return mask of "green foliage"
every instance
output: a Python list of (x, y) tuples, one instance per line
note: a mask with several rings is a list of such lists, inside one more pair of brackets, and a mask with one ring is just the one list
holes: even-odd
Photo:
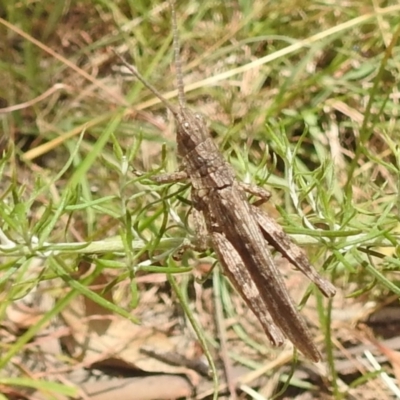
[[(159, 103), (120, 68), (120, 62), (109, 49), (125, 52), (148, 80), (169, 98), (175, 97), (175, 69), (172, 65), (172, 37), (170, 17), (166, 3), (155, 1), (42, 2), (13, 4), (0, 1), (4, 6), (0, 27), (4, 39), (0, 46), (5, 55), (0, 62), (0, 108), (0, 145), (0, 283), (2, 290), (0, 318), (5, 318), (7, 307), (45, 281), (63, 280), (67, 296), (60, 285), (54, 291), (55, 307), (1, 354), (0, 368), (5, 368), (10, 359), (75, 297), (82, 294), (107, 309), (136, 321), (129, 310), (140, 302), (140, 289), (135, 280), (139, 272), (167, 274), (170, 285), (178, 287), (174, 275), (189, 271), (195, 258), (188, 256), (178, 266), (171, 256), (194, 234), (188, 222), (190, 210), (189, 188), (186, 184), (158, 185), (151, 181), (152, 174), (176, 169), (177, 163), (173, 129)], [(309, 254), (312, 261), (350, 297), (368, 293), (374, 300), (400, 291), (395, 277), (398, 267), (400, 132), (398, 119), (399, 5), (389, 5), (376, 13), (370, 4), (353, 2), (343, 8), (335, 4), (307, 1), (255, 1), (219, 2), (190, 0), (177, 6), (188, 104), (209, 117), (211, 133), (241, 179), (268, 186), (280, 215), (279, 222)], [(89, 288), (94, 279), (108, 270), (116, 271), (102, 295), (129, 278), (129, 298), (124, 305), (116, 305)], [(332, 348), (330, 326), (331, 305), (317, 296), (319, 317), (326, 339), (335, 397), (340, 398)], [(92, 261), (96, 268), (90, 277), (73, 277), (81, 260)], [(233, 326), (237, 335), (258, 350), (263, 346), (247, 336), (238, 323)], [(234, 314), (226, 286), (221, 295), (228, 316)], [(61, 393), (62, 389), (45, 385), (41, 389)], [(10, 380), (0, 379), (0, 384), (13, 385)], [(22, 381), (15, 385), (30, 386), (30, 382)], [(80, 68), (72, 69), (65, 60)]]

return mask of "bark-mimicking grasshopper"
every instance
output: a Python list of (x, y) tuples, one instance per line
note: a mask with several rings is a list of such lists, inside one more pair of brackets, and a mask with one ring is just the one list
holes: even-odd
[(276, 346), (283, 344), (285, 336), (310, 360), (318, 362), (321, 358), (308, 329), (287, 291), (282, 277), (276, 267), (268, 247), (268, 243), (276, 249), (313, 282), (314, 282), (325, 296), (332, 297), (336, 291), (333, 285), (318, 274), (300, 248), (294, 244), (273, 219), (261, 210), (248, 202), (245, 192), (256, 193), (267, 199), (266, 191), (238, 182), (232, 167), (222, 156), (211, 137), (201, 117), (186, 108), (180, 58), (177, 25), (174, 4), (170, 1), (171, 5), (174, 40), (175, 64), (177, 73), (179, 106), (177, 107), (168, 101), (132, 67), (123, 61), (135, 76), (162, 101), (174, 116), (177, 127), (177, 149), (182, 161), (182, 171), (172, 174), (162, 175), (154, 179), (159, 182), (174, 182), (187, 180), (192, 184), (191, 195), (194, 208), (203, 215), (208, 236), (208, 242), (214, 250), (225, 274), (257, 317), (271, 343)]

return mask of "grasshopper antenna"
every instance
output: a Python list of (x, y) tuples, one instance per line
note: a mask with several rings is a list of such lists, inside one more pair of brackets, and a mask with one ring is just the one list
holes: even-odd
[[(175, 4), (174, 0), (169, 0), (169, 5), (170, 3), (172, 18), (173, 36), (174, 60), (177, 77), (178, 99), (180, 108), (182, 111), (185, 107), (185, 98), (182, 69), (180, 55), (180, 49)], [(112, 50), (114, 53), (135, 77), (157, 97), (172, 113), (176, 118), (179, 114), (178, 109), (171, 103), (152, 85), (141, 75), (135, 67), (130, 64), (118, 53), (114, 50)]]
[(174, 59), (176, 71), (177, 80), (178, 98), (180, 108), (183, 109), (186, 107), (186, 104), (184, 88), (182, 68), (182, 64), (180, 56), (180, 47), (178, 30), (175, 4), (175, 0), (169, 0), (171, 10), (172, 18), (173, 37)]
[(161, 93), (142, 76), (137, 70), (137, 69), (127, 62), (119, 53), (112, 49), (113, 52), (135, 77), (146, 87), (164, 104), (166, 108), (170, 110), (174, 116), (177, 116), (179, 113), (178, 109), (167, 100)]

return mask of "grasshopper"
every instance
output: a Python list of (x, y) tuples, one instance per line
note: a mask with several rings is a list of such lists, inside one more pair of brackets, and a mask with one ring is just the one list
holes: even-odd
[(198, 249), (202, 249), (209, 244), (215, 252), (225, 274), (259, 320), (270, 342), (276, 346), (283, 345), (285, 336), (310, 360), (317, 362), (321, 360), (321, 355), (314, 343), (308, 327), (298, 311), (286, 288), (282, 277), (268, 248), (269, 243), (314, 283), (326, 297), (333, 297), (336, 291), (334, 286), (318, 274), (300, 248), (292, 242), (279, 225), (266, 213), (247, 200), (246, 192), (259, 195), (264, 202), (268, 197), (267, 192), (260, 188), (239, 182), (232, 167), (224, 158), (211, 137), (201, 116), (189, 110), (186, 105), (179, 47), (179, 42), (175, 8), (171, 0), (175, 69), (176, 67), (179, 106), (173, 105), (134, 68), (122, 59), (122, 61), (136, 77), (144, 85), (159, 99), (172, 114), (176, 123), (177, 152), (181, 160), (181, 168), (179, 172), (154, 177), (155, 181), (162, 183), (184, 181), (189, 181), (191, 185), (191, 199), (194, 207), (203, 217), (208, 239), (199, 238)]

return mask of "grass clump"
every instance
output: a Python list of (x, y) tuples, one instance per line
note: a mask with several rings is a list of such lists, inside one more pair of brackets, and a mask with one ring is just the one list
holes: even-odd
[[(1, 293), (0, 317), (3, 322), (0, 383), (5, 396), (22, 387), (62, 393), (67, 386), (45, 386), (54, 380), (45, 374), (58, 363), (53, 360), (39, 371), (32, 367), (22, 373), (16, 366), (41, 334), (56, 335), (57, 330), (45, 331), (77, 302), (85, 311), (82, 321), (90, 328), (90, 317), (101, 314), (110, 325), (116, 315), (169, 332), (180, 311), (170, 287), (181, 287), (178, 298), (207, 331), (203, 335), (216, 359), (220, 342), (229, 358), (254, 369), (273, 352), (256, 329), (236, 316), (246, 314), (242, 304), (223, 281), (215, 304), (198, 305), (211, 294), (211, 280), (200, 287), (192, 278), (192, 267), (208, 271), (215, 260), (212, 253), (186, 256), (178, 263), (173, 256), (183, 242), (193, 237), (188, 185), (158, 185), (151, 181), (152, 174), (175, 170), (178, 165), (173, 127), (160, 103), (130, 76), (125, 74), (111, 49), (129, 55), (138, 69), (170, 99), (176, 96), (170, 16), (166, 2), (82, 2), (72, 3), (5, 4), (0, 19), (2, 61), (0, 71), (0, 145)], [(269, 187), (273, 200), (265, 207), (308, 253), (314, 265), (332, 279), (340, 291), (333, 303), (327, 303), (316, 294), (314, 303), (303, 311), (315, 324), (316, 341), (324, 341), (330, 373), (321, 373), (324, 391), (334, 398), (364, 395), (372, 385), (382, 399), (395, 390), (389, 383), (381, 384), (382, 371), (369, 376), (363, 367), (347, 373), (343, 362), (363, 354), (357, 344), (369, 342), (393, 363), (394, 351), (390, 347), (393, 325), (372, 322), (389, 303), (394, 311), (399, 293), (397, 270), (399, 153), (398, 114), (399, 5), (388, 3), (384, 9), (356, 3), (340, 6), (308, 1), (261, 2), (187, 2), (177, 7), (188, 104), (208, 118), (211, 134), (242, 180)], [(78, 335), (68, 323), (75, 344), (69, 348), (69, 369), (77, 368)], [(315, 389), (307, 379), (301, 380), (294, 376), (288, 394)], [(33, 320), (14, 311), (22, 304), (41, 310)], [(219, 322), (229, 321), (226, 342), (214, 322), (214, 312)], [(46, 384), (34, 386), (28, 378), (32, 372), (46, 378)], [(282, 266), (290, 287), (296, 287), (296, 276)], [(287, 359), (273, 369), (284, 376)], [(268, 394), (276, 393), (281, 386), (277, 382)], [(224, 304), (221, 313), (215, 311), (219, 300)], [(295, 295), (300, 302), (306, 287)]]

